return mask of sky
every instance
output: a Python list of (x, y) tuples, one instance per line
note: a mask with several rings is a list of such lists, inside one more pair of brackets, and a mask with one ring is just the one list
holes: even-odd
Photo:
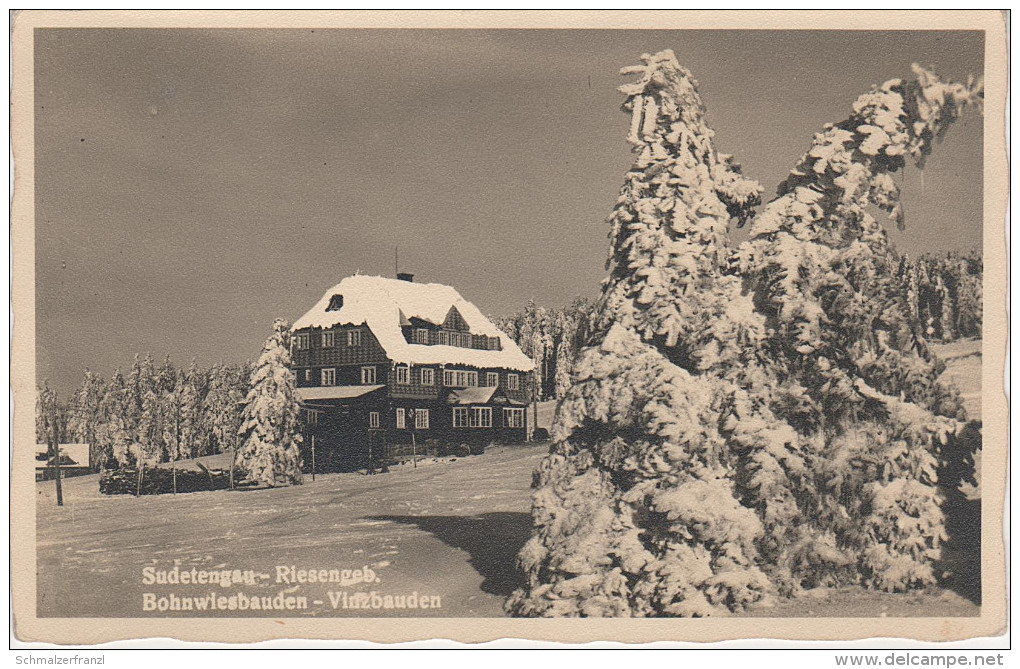
[[(63, 399), (72, 393), (86, 367), (105, 376), (129, 367), (135, 352), (205, 365), (256, 358), (275, 317), (296, 320), (339, 280), (356, 272), (393, 276), (395, 248), (401, 269), (421, 280), (449, 284), (492, 317), (516, 311), (530, 298), (556, 308), (579, 296), (596, 296), (605, 271), (607, 219), (633, 157), (625, 140), (630, 120), (621, 110), (620, 67), (639, 64), (639, 54), (670, 48), (697, 79), (718, 149), (734, 156), (770, 195), (824, 125), (847, 117), (855, 97), (890, 78), (909, 77), (913, 61), (955, 80), (983, 72), (983, 33), (910, 31), (337, 30), (40, 29), (35, 34), (37, 381), (47, 380)], [(903, 187), (908, 229), (890, 234), (898, 249), (912, 254), (947, 249), (980, 249), (982, 229), (982, 117), (971, 110), (949, 132), (922, 171), (909, 167), (897, 180)]]

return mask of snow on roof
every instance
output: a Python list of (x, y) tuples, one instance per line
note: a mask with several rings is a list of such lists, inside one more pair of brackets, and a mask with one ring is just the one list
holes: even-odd
[(383, 385), (358, 385), (354, 386), (333, 386), (311, 387), (299, 387), (295, 389), (300, 399), (304, 401), (334, 399), (351, 399), (356, 398), (386, 387)]
[(494, 393), (497, 387), (473, 387), (461, 389), (452, 390), (447, 398), (448, 403), (465, 405), (476, 404), (488, 404)]
[[(374, 276), (357, 275), (348, 277), (326, 292), (312, 308), (294, 323), (292, 331), (315, 327), (327, 328), (337, 325), (367, 325), (378, 340), (390, 359), (402, 364), (462, 364), (481, 368), (492, 367), (506, 368), (524, 372), (533, 371), (534, 364), (509, 337), (500, 331), (471, 303), (467, 301), (452, 287), (440, 284), (411, 282)], [(402, 321), (417, 318), (436, 325), (443, 324), (451, 307), (455, 307), (473, 334), (500, 338), (502, 351), (482, 350), (443, 345), (408, 344), (401, 330)], [(343, 295), (343, 305), (339, 310), (327, 311), (334, 295)]]
[[(87, 467), (89, 464), (89, 444), (85, 443), (61, 443), (59, 446), (61, 455), (67, 457), (79, 466), (83, 466)], [(48, 444), (42, 443), (36, 443), (36, 459), (38, 460), (47, 458), (48, 453)]]

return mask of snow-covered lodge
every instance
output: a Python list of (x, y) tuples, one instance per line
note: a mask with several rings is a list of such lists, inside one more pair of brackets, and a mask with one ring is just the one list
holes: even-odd
[(414, 442), (420, 451), (433, 438), (452, 444), (524, 441), (529, 431), (527, 406), (532, 397), (533, 362), (484, 315), (453, 288), (445, 285), (415, 283), (411, 274), (400, 274), (397, 279), (359, 275), (348, 277), (332, 288), (292, 326), (292, 362), (306, 425), (306, 449), (314, 439), (318, 468), (349, 468), (362, 466), (372, 457)]

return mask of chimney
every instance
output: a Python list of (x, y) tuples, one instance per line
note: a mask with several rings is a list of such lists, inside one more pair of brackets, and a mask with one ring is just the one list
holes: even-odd
[(412, 273), (397, 273), (397, 279), (401, 281), (413, 282), (414, 274)]

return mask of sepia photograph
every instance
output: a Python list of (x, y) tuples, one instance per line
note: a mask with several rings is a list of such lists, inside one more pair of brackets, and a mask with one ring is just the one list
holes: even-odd
[(536, 21), (501, 27), (499, 17), (432, 15), (440, 24), (360, 26), (361, 18), (332, 12), (332, 22), (288, 12), (252, 21), (194, 17), (34, 12), (15, 25), (15, 171), (14, 247), (15, 429), (12, 485), (16, 636), (28, 641), (88, 643), (153, 636), (218, 642), (293, 637), (377, 640), (539, 638), (557, 640), (849, 639), (884, 636), (943, 641), (998, 634), (1006, 624), (1002, 523), (1005, 477), (1005, 155), (1001, 143), (1006, 39), (997, 12), (970, 12), (956, 23), (919, 11), (893, 29), (866, 17), (853, 29), (791, 24), (796, 12), (706, 25), (716, 14), (633, 13), (637, 25), (601, 28), (597, 11), (556, 27)]

